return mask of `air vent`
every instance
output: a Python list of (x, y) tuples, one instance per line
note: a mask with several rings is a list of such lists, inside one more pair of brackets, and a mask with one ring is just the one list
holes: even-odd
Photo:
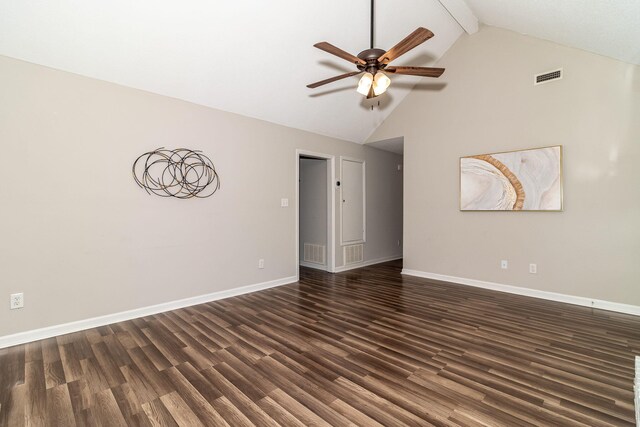
[(363, 262), (363, 244), (358, 244), (354, 245), (344, 246), (344, 264), (347, 265), (352, 264), (359, 263)]
[(543, 73), (534, 76), (534, 85), (538, 85), (561, 79), (563, 75), (563, 68)]
[(305, 262), (307, 262), (324, 265), (327, 262), (325, 261), (326, 255), (326, 246), (317, 244), (304, 243), (303, 257)]

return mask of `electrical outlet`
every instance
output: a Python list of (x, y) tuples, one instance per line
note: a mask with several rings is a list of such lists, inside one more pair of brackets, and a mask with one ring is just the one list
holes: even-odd
[(258, 264), (258, 268), (260, 269), (264, 269), (264, 259), (259, 259)]
[(24, 306), (24, 295), (25, 294), (21, 293), (10, 294), (10, 309), (16, 309), (23, 308)]
[(533, 274), (537, 274), (537, 264), (529, 264), (529, 273)]
[(506, 260), (502, 260), (501, 263), (501, 268), (504, 269), (508, 269), (508, 261)]
[(289, 205), (289, 199), (287, 198), (282, 198), (281, 201), (281, 207), (288, 207)]

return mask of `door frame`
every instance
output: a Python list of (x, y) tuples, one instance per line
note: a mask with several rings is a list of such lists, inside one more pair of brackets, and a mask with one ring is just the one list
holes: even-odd
[(300, 172), (299, 167), (300, 157), (303, 156), (326, 160), (328, 165), (327, 178), (327, 267), (327, 271), (332, 273), (335, 272), (335, 200), (336, 193), (334, 183), (335, 181), (335, 156), (330, 154), (320, 153), (302, 149), (296, 149), (295, 158), (295, 242), (295, 264), (296, 278), (299, 279), (300, 245), (299, 214), (300, 184), (299, 186)]

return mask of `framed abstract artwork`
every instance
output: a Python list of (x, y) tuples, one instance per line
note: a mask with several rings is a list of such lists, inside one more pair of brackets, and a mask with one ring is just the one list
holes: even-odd
[(563, 211), (562, 166), (562, 146), (547, 147), (470, 156), (460, 158), (460, 211)]

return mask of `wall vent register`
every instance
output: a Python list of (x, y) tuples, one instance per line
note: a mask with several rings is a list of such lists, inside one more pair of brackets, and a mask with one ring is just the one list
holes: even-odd
[(538, 85), (561, 79), (563, 75), (563, 68), (556, 70), (535, 75), (534, 78), (534, 85)]
[(305, 262), (308, 262), (322, 265), (326, 264), (326, 246), (317, 244), (305, 243), (304, 242), (303, 258)]
[(344, 264), (347, 265), (351, 264), (360, 263), (364, 261), (363, 250), (363, 244), (357, 244), (353, 245), (343, 246), (344, 256)]

